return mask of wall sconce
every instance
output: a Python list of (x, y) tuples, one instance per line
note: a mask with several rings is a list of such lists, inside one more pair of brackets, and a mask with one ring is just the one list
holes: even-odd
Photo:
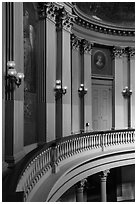
[(87, 93), (88, 89), (84, 87), (84, 84), (80, 84), (80, 88), (78, 90), (79, 95), (82, 97)]
[(127, 98), (131, 96), (132, 92), (132, 90), (130, 90), (127, 86), (123, 89), (122, 93), (125, 98)]
[(24, 74), (23, 73), (19, 73), (18, 71), (18, 74), (15, 68), (15, 62), (13, 61), (8, 61), (7, 63), (8, 69), (7, 76), (9, 79), (11, 83), (15, 83), (18, 87), (20, 86), (23, 78), (24, 78)]
[(62, 97), (63, 94), (64, 96), (67, 92), (67, 87), (65, 86), (66, 87), (62, 87), (61, 80), (56, 80), (56, 84), (54, 89), (55, 93), (56, 100), (57, 99)]

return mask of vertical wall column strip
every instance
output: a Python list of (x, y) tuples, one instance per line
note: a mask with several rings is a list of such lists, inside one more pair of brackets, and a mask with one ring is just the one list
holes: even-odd
[(113, 48), (112, 51), (112, 56), (111, 54), (112, 60), (112, 73), (113, 77), (112, 86), (112, 130), (116, 129), (115, 128), (115, 58), (113, 54)]
[(85, 43), (84, 50), (84, 87), (87, 88), (87, 94), (85, 96), (84, 101), (85, 99), (84, 104), (84, 126), (86, 126), (86, 131), (91, 131), (92, 129), (92, 86), (91, 79), (92, 81), (91, 76), (91, 60), (92, 50), (92, 46), (88, 41)]
[[(127, 61), (128, 67), (127, 66), (128, 70), (128, 75), (127, 73), (128, 77), (128, 87), (129, 91), (131, 86), (130, 84), (131, 84), (130, 78), (131, 78), (130, 63), (130, 56), (129, 49), (128, 47), (127, 54), (127, 59), (128, 57)], [(131, 128), (131, 94), (128, 98), (128, 128)]]
[(63, 136), (67, 136), (71, 134), (71, 60), (70, 43), (70, 31), (64, 27), (63, 28), (62, 45), (63, 52), (62, 55), (63, 60), (62, 63), (62, 86), (65, 87), (66, 85), (67, 89), (67, 93), (62, 97), (62, 104), (63, 108), (62, 112), (63, 120), (62, 119), (63, 127)]
[[(14, 165), (14, 158), (13, 154), (14, 150), (13, 151), (14, 139), (14, 94), (12, 85), (7, 79), (6, 81), (6, 85), (5, 89), (6, 93), (5, 102), (5, 158), (6, 162), (12, 165), (13, 163)], [(7, 41), (6, 48), (6, 52), (7, 54), (6, 59), (6, 63), (11, 60), (14, 60), (14, 52), (13, 43), (14, 45), (13, 38), (14, 40), (13, 25), (14, 27), (13, 18), (14, 13), (13, 10), (13, 3), (11, 2), (7, 2), (6, 5), (6, 18), (7, 16), (6, 23), (6, 43)], [(6, 70), (6, 76), (7, 74), (7, 68)]]
[[(57, 52), (56, 57), (56, 80), (61, 80), (61, 84), (62, 82), (62, 28), (61, 9), (60, 12), (57, 14), (56, 19), (56, 37), (57, 35), (56, 42), (57, 42), (56, 49), (56, 54)], [(62, 97), (58, 97), (60, 98), (56, 98), (56, 114), (55, 118), (56, 116), (55, 122), (56, 120), (56, 138), (58, 138), (62, 137)]]
[(46, 20), (47, 19), (43, 18), (39, 20), (38, 25), (38, 39), (37, 43), (38, 43), (37, 47), (38, 47), (37, 51), (38, 61), (39, 62), (38, 65), (37, 73), (38, 77), (37, 80), (38, 80), (37, 84), (38, 96), (38, 117), (37, 124), (38, 122), (38, 143), (41, 144), (44, 142), (46, 142)]
[(47, 142), (52, 141), (50, 140), (55, 140), (55, 95), (54, 90), (56, 78), (56, 32), (55, 21), (51, 20), (47, 15), (46, 24), (46, 29), (47, 27), (46, 35), (46, 128)]
[(78, 39), (73, 33), (71, 37), (72, 45), (72, 77), (72, 85), (71, 83), (72, 89), (72, 133), (78, 133), (80, 130), (80, 98), (78, 92), (79, 87), (81, 82), (80, 77), (80, 55), (79, 46), (80, 44)]
[[(14, 90), (14, 157), (15, 161), (17, 161), (23, 157), (25, 153), (24, 152), (24, 80), (22, 80), (22, 82), (20, 86), (18, 87), (16, 86)], [(14, 20), (13, 18), (14, 24), (14, 46), (13, 44), (14, 50), (14, 60), (16, 65), (15, 67), (17, 72), (24, 73), (24, 41), (23, 22), (23, 2), (15, 2), (13, 3), (14, 9)]]
[[(81, 40), (80, 49), (81, 60), (80, 67), (80, 84), (84, 84), (84, 41), (83, 39)], [(83, 132), (84, 130), (84, 96), (82, 97), (80, 97), (80, 131)]]
[(131, 127), (133, 127), (134, 129), (135, 125), (135, 48), (131, 47), (133, 48), (130, 48), (130, 87), (132, 91), (131, 100)]
[(113, 61), (115, 68), (115, 128), (120, 129), (124, 127), (124, 101), (125, 99), (123, 98), (122, 91), (124, 87), (123, 86), (124, 79), (123, 72), (123, 55), (124, 53), (123, 49), (117, 47), (113, 49), (113, 55), (114, 59)]

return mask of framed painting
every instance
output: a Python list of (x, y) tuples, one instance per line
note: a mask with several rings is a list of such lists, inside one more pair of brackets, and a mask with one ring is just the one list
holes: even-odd
[(100, 70), (102, 70), (104, 67), (106, 63), (106, 57), (104, 53), (105, 52), (103, 52), (99, 50), (97, 50), (94, 55), (94, 64), (96, 67), (97, 68)]

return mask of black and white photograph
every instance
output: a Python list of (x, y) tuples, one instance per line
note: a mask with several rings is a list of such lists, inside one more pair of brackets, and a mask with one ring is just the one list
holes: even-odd
[(135, 202), (135, 1), (103, 2), (99, 1), (57, 2), (38, 1), (10, 2), (2, 1), (1, 5), (2, 15), (2, 25), (1, 29), (2, 35), (2, 125), (2, 157), (2, 202), (119, 202)]

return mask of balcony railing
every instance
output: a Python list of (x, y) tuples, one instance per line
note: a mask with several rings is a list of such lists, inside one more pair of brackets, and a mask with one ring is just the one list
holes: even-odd
[(16, 190), (17, 191), (24, 191), (24, 201), (26, 200), (29, 194), (32, 190), (41, 177), (45, 175), (49, 172), (52, 173), (56, 173), (58, 167), (61, 162), (61, 161), (80, 153), (84, 151), (88, 151), (94, 149), (100, 148), (103, 152), (105, 147), (106, 148), (112, 146), (129, 144), (134, 143), (135, 135), (135, 130), (133, 129), (127, 129), (123, 130), (102, 131), (96, 132), (91, 132), (80, 134), (70, 136), (59, 139), (55, 141), (53, 141), (47, 144), (35, 155), (33, 157), (26, 165), (23, 170), (18, 180), (18, 184)]

